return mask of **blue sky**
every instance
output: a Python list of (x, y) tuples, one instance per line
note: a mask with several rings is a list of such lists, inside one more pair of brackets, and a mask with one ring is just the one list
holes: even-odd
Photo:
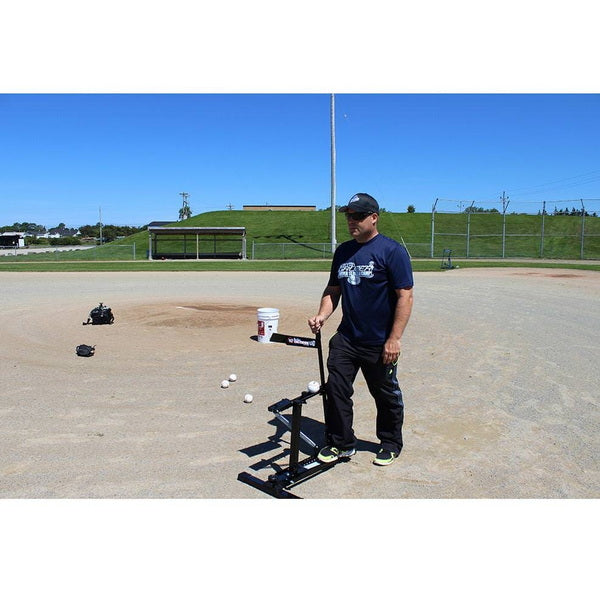
[[(176, 220), (182, 199), (179, 192), (187, 192), (192, 213), (241, 208), (245, 204), (315, 204), (319, 209), (330, 206), (330, 94), (239, 94), (0, 94), (0, 226), (28, 220), (51, 227), (61, 222), (74, 227), (98, 222), (101, 208), (103, 223), (141, 225), (153, 220)], [(336, 94), (336, 203), (343, 204), (354, 192), (365, 191), (374, 195), (387, 210), (404, 212), (410, 203), (420, 212), (430, 211), (437, 197), (440, 210), (455, 210), (471, 203), (489, 208), (501, 206), (499, 198), (506, 191), (514, 210), (538, 211), (541, 202), (600, 199), (600, 94), (380, 94)], [(599, 201), (589, 206), (600, 212)]]

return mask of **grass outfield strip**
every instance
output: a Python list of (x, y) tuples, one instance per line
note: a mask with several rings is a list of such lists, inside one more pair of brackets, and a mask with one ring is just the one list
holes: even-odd
[[(285, 272), (307, 271), (328, 272), (331, 264), (330, 258), (323, 260), (290, 260), (256, 261), (224, 260), (208, 261), (92, 261), (88, 262), (76, 261), (0, 263), (0, 272), (118, 272), (129, 271), (133, 272), (162, 271), (252, 271)], [(556, 268), (600, 271), (600, 264), (583, 262), (566, 262), (479, 260), (464, 260), (454, 262), (460, 268), (504, 267), (515, 268)], [(441, 260), (424, 260), (414, 259), (412, 263), (414, 272), (441, 272)]]

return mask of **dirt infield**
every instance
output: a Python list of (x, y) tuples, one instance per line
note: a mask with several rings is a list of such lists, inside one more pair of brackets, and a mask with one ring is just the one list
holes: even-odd
[[(290, 434), (277, 425), (267, 407), (281, 398), (297, 396), (311, 379), (319, 379), (315, 350), (256, 342), (256, 309), (276, 306), (280, 311), (279, 332), (310, 336), (305, 319), (314, 313), (326, 281), (326, 273), (159, 273), (1, 273), (2, 388), (0, 392), (0, 498), (259, 498), (267, 496), (236, 480), (242, 470), (264, 479), (273, 472), (272, 463), (286, 466)], [(599, 493), (600, 273), (582, 271), (497, 268), (415, 274), (415, 309), (406, 333), (399, 376), (406, 403), (405, 447), (397, 463), (383, 470), (370, 464), (377, 447), (374, 404), (360, 375), (355, 386), (355, 431), (360, 441), (356, 457), (292, 490), (305, 498), (597, 498)], [(314, 398), (304, 408), (306, 434), (319, 442), (323, 409)], [(82, 326), (90, 310), (101, 301), (113, 308), (114, 325)], [(95, 357), (76, 357), (75, 347), (82, 343), (96, 346)], [(333, 334), (340, 315), (335, 315), (325, 327), (324, 342)], [(239, 380), (223, 390), (219, 383), (234, 371)], [(241, 402), (247, 391), (255, 396), (252, 405)]]

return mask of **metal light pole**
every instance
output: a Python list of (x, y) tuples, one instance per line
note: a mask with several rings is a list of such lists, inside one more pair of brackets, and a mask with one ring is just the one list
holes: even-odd
[(331, 94), (330, 103), (330, 119), (331, 141), (331, 252), (334, 253), (337, 245), (336, 238), (336, 182), (335, 178), (336, 162), (335, 135), (335, 98), (334, 94)]

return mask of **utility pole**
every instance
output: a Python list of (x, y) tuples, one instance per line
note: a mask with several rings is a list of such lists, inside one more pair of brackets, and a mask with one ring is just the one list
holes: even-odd
[(183, 220), (191, 216), (191, 212), (188, 204), (187, 199), (191, 194), (184, 192), (178, 194), (181, 195), (183, 199), (183, 203), (182, 207), (179, 212), (179, 220)]
[(334, 253), (337, 245), (336, 238), (336, 182), (335, 178), (336, 162), (335, 135), (335, 98), (334, 94), (331, 94), (330, 101), (330, 120), (331, 142), (331, 252)]
[(231, 210), (229, 211), (233, 210), (234, 207), (231, 203), (227, 205), (228, 210)]

